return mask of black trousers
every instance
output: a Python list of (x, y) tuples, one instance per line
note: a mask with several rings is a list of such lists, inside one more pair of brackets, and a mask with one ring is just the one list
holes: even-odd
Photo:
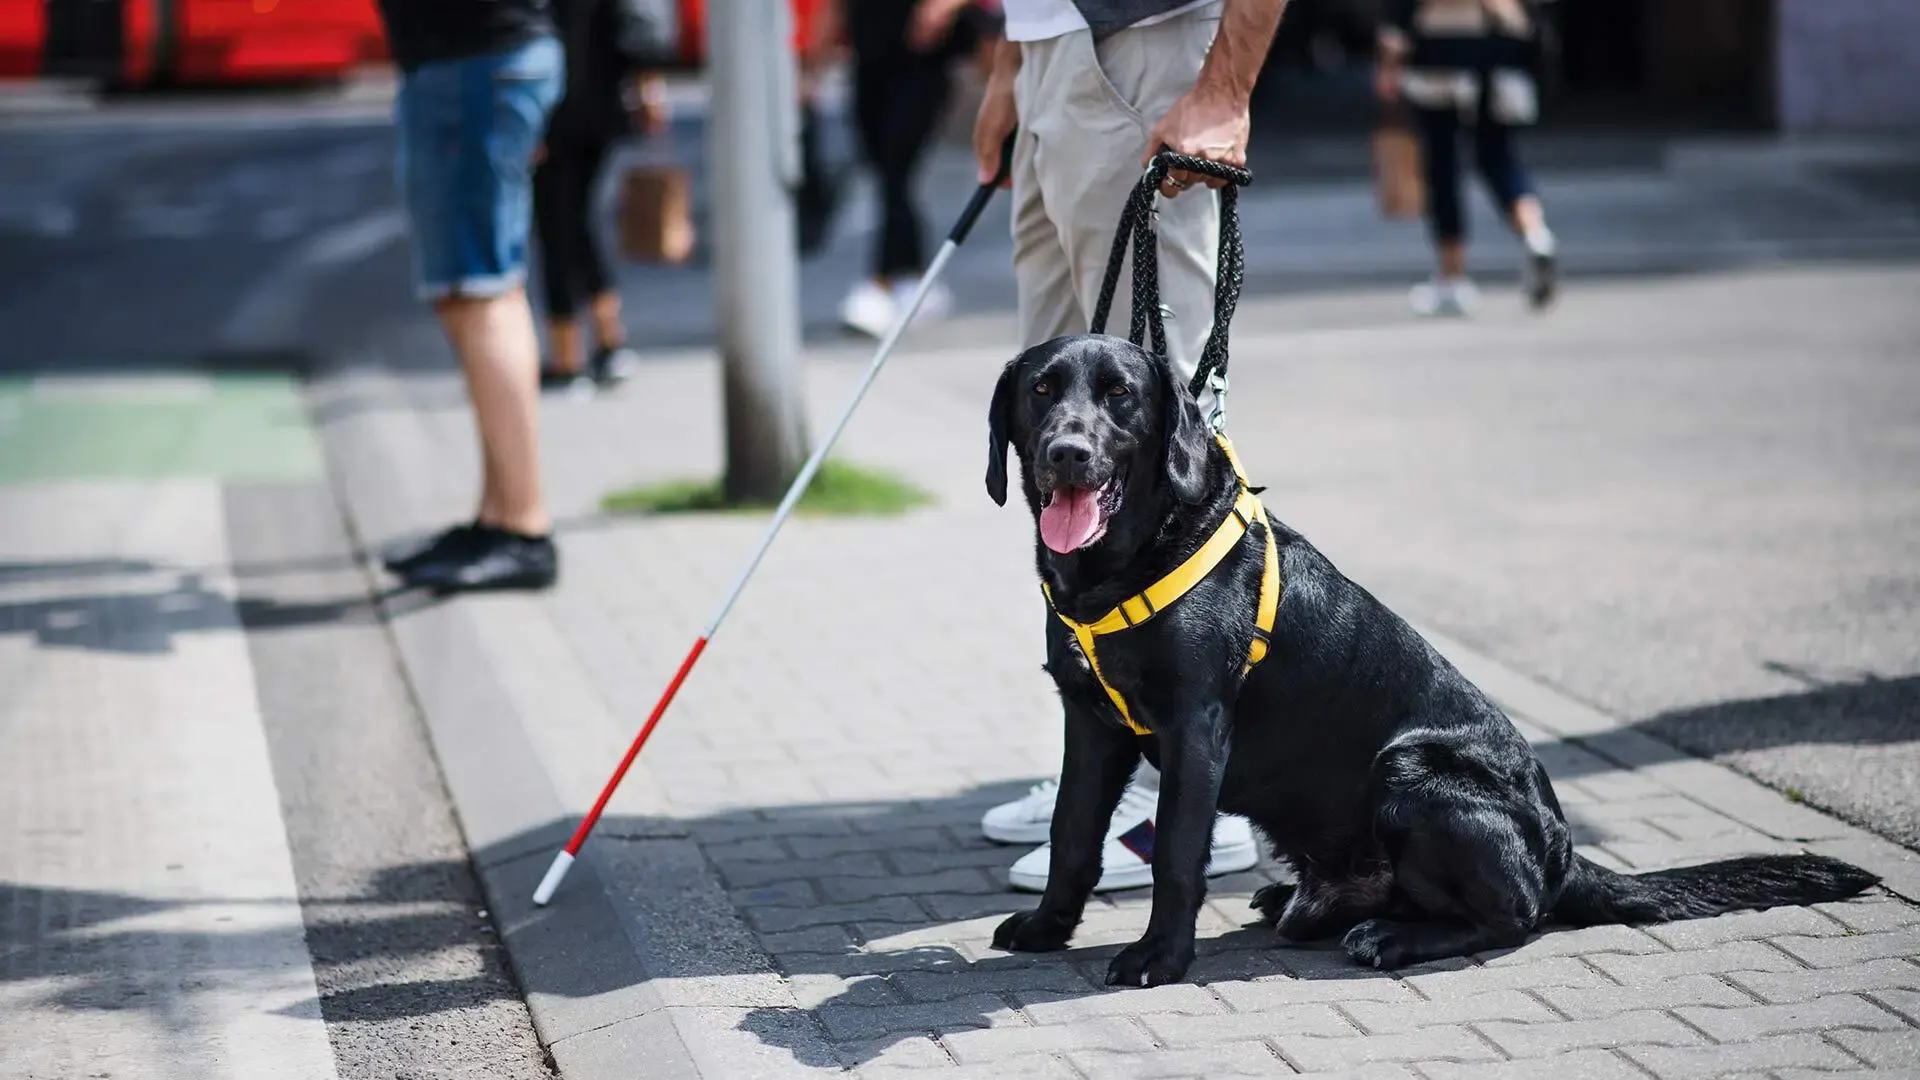
[(610, 147), (606, 140), (564, 139), (549, 142), (533, 179), (534, 211), (547, 314), (553, 320), (570, 319), (596, 295), (611, 288), (611, 274), (595, 237), (592, 196), (595, 182)]
[(854, 74), (855, 115), (864, 157), (878, 180), (883, 206), (882, 226), (873, 258), (875, 276), (917, 275), (926, 265), (921, 217), (913, 201), (913, 177), (944, 113), (951, 87), (947, 59), (937, 55), (920, 55), (901, 48), (880, 56), (859, 56)]
[[(1463, 125), (1458, 109), (1415, 108), (1422, 141), (1430, 235), (1437, 242), (1463, 241), (1466, 237), (1459, 146)], [(1533, 183), (1517, 156), (1512, 129), (1491, 117), (1489, 105), (1490, 94), (1483, 83), (1479, 112), (1471, 126), (1475, 163), (1499, 209), (1509, 216), (1520, 199), (1534, 193)]]

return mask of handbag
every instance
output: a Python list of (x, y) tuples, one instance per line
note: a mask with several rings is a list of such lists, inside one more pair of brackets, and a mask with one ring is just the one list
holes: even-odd
[(1373, 133), (1373, 161), (1377, 203), (1384, 218), (1398, 220), (1417, 218), (1424, 212), (1426, 195), (1419, 140), (1407, 120), (1404, 108), (1395, 108), (1385, 114)]
[(617, 217), (618, 235), (622, 255), (635, 261), (676, 265), (686, 262), (693, 254), (696, 237), (692, 213), (691, 179), (686, 169), (671, 165), (643, 164), (629, 168), (621, 177)]

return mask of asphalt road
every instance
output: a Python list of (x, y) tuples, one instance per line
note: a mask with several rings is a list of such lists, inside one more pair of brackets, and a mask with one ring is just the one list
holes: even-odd
[[(1625, 274), (1623, 300), (1576, 311), (1547, 338), (1502, 323), (1414, 338), (1339, 337), (1399, 317), (1390, 293), (1330, 294), (1248, 313), (1281, 324), (1329, 326), (1329, 345), (1287, 359), (1289, 401), (1340, 401), (1342, 415), (1365, 415), (1368, 395), (1426, 395), (1431, 455), (1395, 465), (1407, 445), (1364, 430), (1314, 430), (1311, 407), (1289, 406), (1323, 452), (1297, 456), (1290, 497), (1406, 608), (1510, 663), (1911, 845), (1920, 845), (1920, 577), (1920, 458), (1920, 340), (1911, 273), (1881, 266), (1804, 279), (1732, 279), (1724, 289), (1673, 293), (1663, 315), (1642, 301), (1659, 290), (1634, 276), (1820, 253), (1895, 258), (1920, 250), (1920, 224), (1903, 186), (1883, 198), (1831, 177), (1701, 166), (1685, 176), (1645, 168), (1565, 173), (1564, 237), (1576, 275)], [(355, 363), (444, 370), (446, 347), (409, 297), (382, 110), (355, 106), (317, 115), (283, 103), (0, 121), (0, 372), (106, 364), (153, 370)], [(430, 1074), (542, 1075), (546, 1067), (490, 933), (438, 778), (335, 518), (315, 491), (233, 490), (227, 495), (231, 542), (263, 603), (244, 612), (324, 1016), (342, 1077)], [(1372, 223), (1366, 189), (1314, 181), (1264, 192), (1248, 206), (1255, 292), (1405, 280), (1421, 269), (1418, 232)], [(637, 336), (645, 343), (700, 342), (712, 332), (703, 270), (622, 269)], [(806, 274), (805, 312), (813, 334), (831, 335), (833, 302), (862, 264), (871, 214), (856, 203), (841, 216), (835, 244)], [(1009, 302), (1003, 199), (953, 269), (962, 311), (1003, 313)], [(926, 181), (936, 207), (958, 206), (969, 181), (948, 150)], [(1392, 505), (1432, 512), (1432, 541), (1374, 513)], [(697, 122), (679, 126), (672, 152), (697, 161)]]

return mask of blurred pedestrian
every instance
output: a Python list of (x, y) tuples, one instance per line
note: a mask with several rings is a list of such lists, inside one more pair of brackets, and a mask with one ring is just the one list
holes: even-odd
[[(541, 373), (542, 384), (584, 392), (622, 382), (638, 367), (639, 358), (627, 345), (620, 298), (596, 233), (594, 196), (601, 170), (615, 144), (637, 129), (650, 136), (664, 132), (668, 119), (662, 75), (647, 68), (662, 61), (667, 29), (630, 0), (556, 0), (556, 15), (567, 57), (566, 89), (548, 124), (544, 150), (534, 175), (533, 197), (547, 318), (548, 357)], [(592, 320), (593, 348), (590, 357), (584, 351), (579, 315), (584, 306)]]
[[(1019, 125), (1012, 168), (1014, 265), (1022, 348), (1089, 328), (1122, 210), (1147, 161), (1163, 146), (1188, 155), (1244, 167), (1250, 129), (1249, 100), (1287, 0), (1001, 0), (1005, 39), (997, 42), (973, 137), (981, 183), (996, 175), (1005, 137)], [(1211, 327), (1218, 258), (1219, 203), (1212, 178), (1175, 169), (1163, 184), (1156, 217), (1160, 281), (1171, 361), (1190, 380)], [(1104, 851), (1100, 891), (1150, 884), (1159, 776), (1143, 763), (1119, 803)], [(992, 840), (1009, 843), (1045, 843), (1059, 785), (1051, 780), (985, 814), (981, 829)], [(1207, 874), (1216, 875), (1250, 869), (1259, 855), (1246, 820), (1221, 814), (1215, 822)], [(1050, 852), (1043, 846), (1014, 862), (1009, 879), (1019, 889), (1045, 889)], [(1132, 301), (1128, 275), (1123, 272), (1112, 315), (1124, 325)]]
[(416, 293), (432, 305), (460, 362), (475, 415), (481, 449), (482, 483), (476, 515), (410, 551), (390, 553), (385, 565), (411, 583), (439, 590), (548, 586), (557, 578), (557, 555), (541, 493), (538, 454), (538, 344), (525, 286), (533, 161), (547, 117), (561, 94), (565, 60), (545, 0), (380, 0), (392, 54), (401, 71), (396, 103), (397, 172), (410, 223)]
[(1460, 190), (1459, 139), (1463, 126), (1471, 129), (1476, 164), (1503, 214), (1526, 248), (1523, 289), (1536, 310), (1550, 304), (1557, 287), (1556, 245), (1539, 196), (1516, 153), (1514, 129), (1534, 122), (1539, 100), (1534, 76), (1539, 56), (1540, 25), (1524, 0), (1390, 0), (1380, 39), (1378, 93), (1388, 104), (1404, 98), (1413, 110), (1421, 139), (1428, 220), (1439, 263), (1435, 278), (1412, 289), (1411, 304), (1421, 315), (1465, 315), (1474, 308), (1478, 294), (1467, 272), (1467, 233)]
[[(925, 229), (912, 188), (925, 152), (936, 137), (951, 97), (951, 70), (955, 59), (976, 49), (979, 39), (974, 19), (979, 13), (974, 0), (828, 0), (820, 33), (842, 35), (852, 52), (854, 112), (863, 161), (873, 174), (881, 196), (882, 220), (871, 259), (869, 276), (856, 283), (840, 304), (840, 318), (846, 326), (875, 337), (883, 336), (917, 289), (927, 261)], [(923, 302), (919, 318), (942, 318), (951, 308), (951, 293), (937, 283)]]

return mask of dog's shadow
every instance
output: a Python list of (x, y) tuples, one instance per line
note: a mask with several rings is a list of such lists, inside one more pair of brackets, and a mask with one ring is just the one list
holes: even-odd
[(1009, 1028), (1033, 1031), (1048, 1025), (1126, 1017), (1147, 1011), (1197, 1017), (1225, 1013), (1232, 1007), (1219, 993), (1256, 982), (1287, 982), (1301, 1002), (1371, 995), (1356, 985), (1472, 966), (1466, 958), (1411, 967), (1389, 974), (1355, 966), (1334, 941), (1284, 946), (1247, 899), (1259, 887), (1286, 875), (1264, 860), (1254, 871), (1214, 879), (1193, 965), (1182, 982), (1151, 990), (1105, 985), (1109, 962), (1146, 929), (1151, 891), (1143, 889), (1094, 898), (1072, 947), (1052, 953), (1004, 953), (986, 944), (1004, 915), (1032, 907), (1038, 897), (1007, 893), (979, 898), (993, 912), (960, 922), (890, 928), (897, 932), (836, 953), (781, 956), (780, 967), (798, 1002), (819, 1026), (797, 1024), (790, 1008), (765, 1007), (748, 1011), (738, 1026), (806, 1066), (852, 1068), (871, 1064), (919, 1067), (968, 1063), (976, 1042), (996, 1042)]

